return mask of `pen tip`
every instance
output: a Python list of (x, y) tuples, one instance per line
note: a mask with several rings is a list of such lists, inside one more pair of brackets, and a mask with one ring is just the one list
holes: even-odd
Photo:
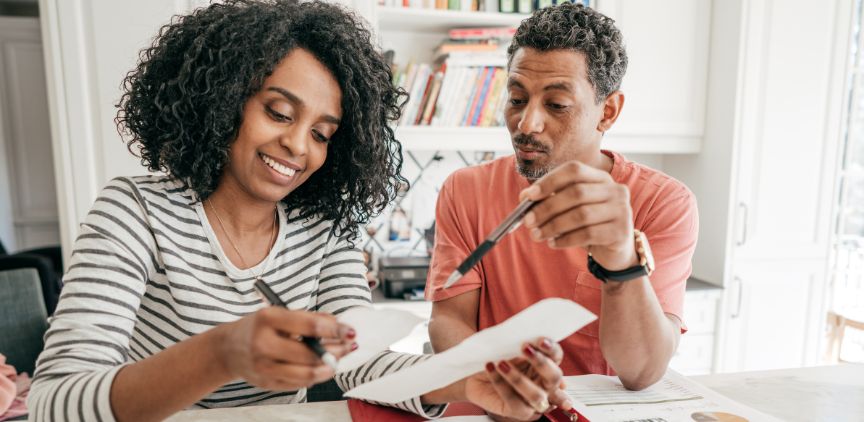
[(445, 283), (442, 288), (443, 289), (449, 288), (451, 286), (462, 277), (462, 274), (457, 270), (450, 275)]
[(332, 353), (326, 352), (321, 358), (324, 363), (335, 371), (339, 370), (338, 369), (338, 364), (337, 360), (334, 355), (330, 354)]

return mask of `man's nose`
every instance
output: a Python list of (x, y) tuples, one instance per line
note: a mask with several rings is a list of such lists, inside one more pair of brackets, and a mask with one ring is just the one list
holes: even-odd
[(528, 135), (535, 133), (540, 133), (543, 131), (544, 123), (543, 124), (544, 118), (542, 111), (539, 107), (529, 104), (523, 111), (521, 118), (517, 127), (521, 133)]

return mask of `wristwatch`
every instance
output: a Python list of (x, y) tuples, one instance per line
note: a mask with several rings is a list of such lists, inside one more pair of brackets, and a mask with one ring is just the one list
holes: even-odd
[(644, 233), (638, 230), (634, 230), (635, 247), (639, 261), (638, 265), (619, 271), (611, 271), (604, 268), (594, 260), (590, 253), (588, 255), (588, 270), (597, 278), (605, 283), (609, 281), (623, 282), (644, 276), (650, 276), (653, 272), (655, 267), (653, 258), (648, 241)]

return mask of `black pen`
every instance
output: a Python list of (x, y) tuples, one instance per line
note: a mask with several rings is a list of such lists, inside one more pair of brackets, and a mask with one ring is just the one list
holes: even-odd
[(515, 230), (521, 223), (524, 216), (536, 203), (532, 200), (526, 199), (521, 202), (504, 220), (497, 228), (493, 230), (485, 240), (476, 248), (469, 255), (457, 268), (449, 277), (445, 284), (439, 289), (446, 289), (450, 287), (479, 262), (484, 255), (505, 235)]
[[(300, 336), (301, 341), (305, 344), (319, 356), (323, 362), (336, 371), (338, 366), (337, 360), (334, 355), (324, 349), (318, 338), (314, 337)], [(255, 281), (254, 286), (264, 299), (267, 302), (272, 306), (286, 307), (286, 305), (269, 287), (264, 281), (259, 278)]]

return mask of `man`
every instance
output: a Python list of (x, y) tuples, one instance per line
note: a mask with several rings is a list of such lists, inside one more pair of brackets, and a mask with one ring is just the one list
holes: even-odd
[[(603, 134), (613, 126), (623, 107), (624, 95), (618, 90), (628, 62), (621, 35), (611, 19), (582, 5), (565, 4), (540, 10), (521, 24), (508, 51), (508, 105), (504, 113), (516, 154), (451, 174), (440, 192), (436, 214), (436, 240), (426, 294), (434, 302), (429, 334), (436, 352), (450, 348), (477, 331), (499, 323), (545, 297), (561, 297), (576, 301), (600, 318), (561, 342), (565, 354), (561, 367), (566, 375), (617, 373), (626, 388), (639, 390), (661, 379), (685, 329), (681, 318), (685, 284), (689, 274), (699, 226), (694, 195), (681, 183), (660, 172), (628, 160), (616, 153), (599, 149)], [(525, 217), (523, 226), (504, 238), (470, 271), (449, 289), (439, 289), (456, 267), (525, 197), (539, 201)], [(650, 259), (652, 250), (656, 269), (652, 271)]]

